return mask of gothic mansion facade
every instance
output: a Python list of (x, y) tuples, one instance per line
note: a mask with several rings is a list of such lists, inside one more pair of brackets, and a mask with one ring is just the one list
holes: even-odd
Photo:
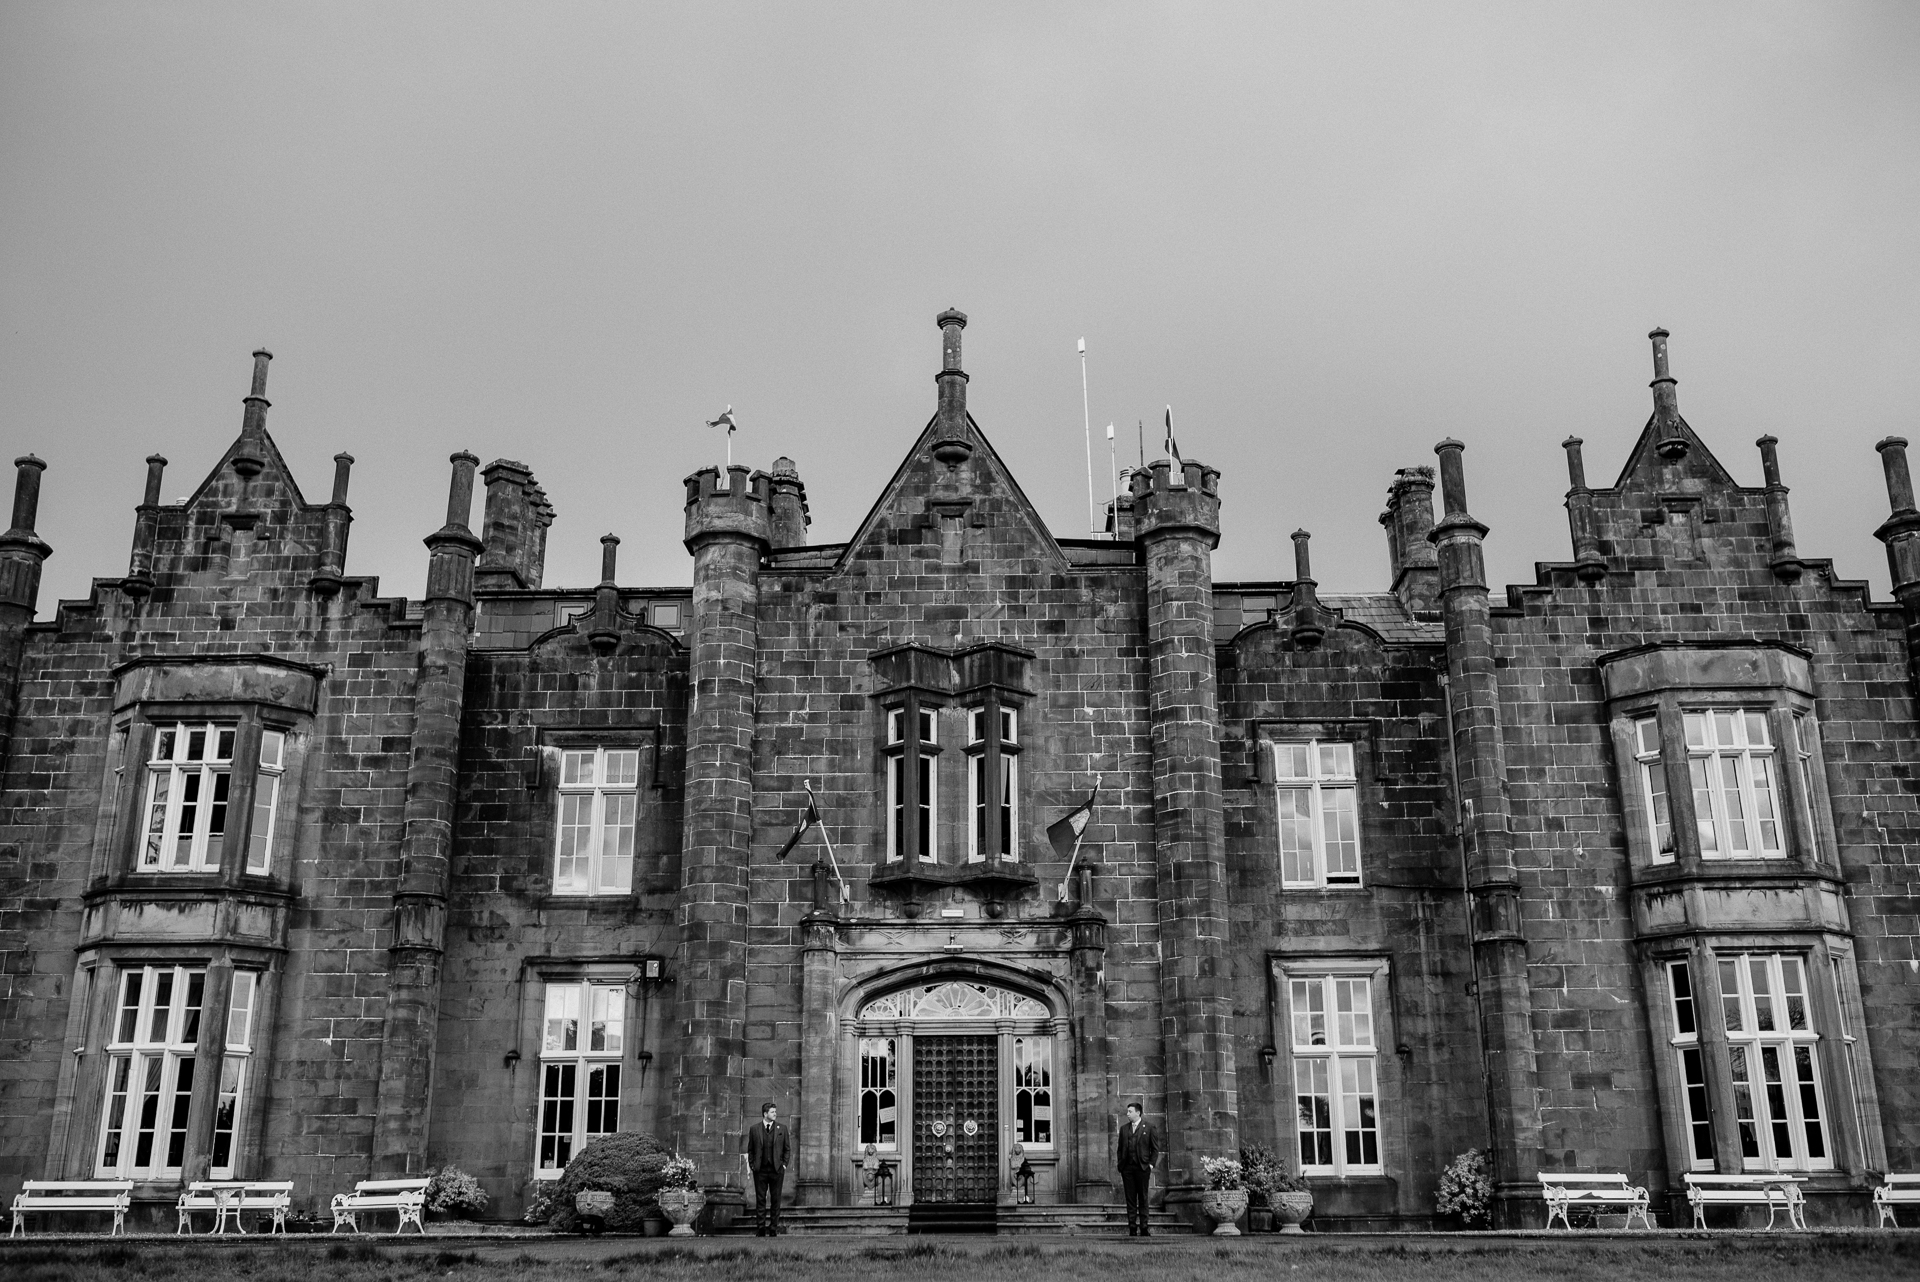
[[(943, 313), (937, 410), (858, 529), (842, 543), (809, 543), (807, 494), (792, 464), (703, 470), (685, 482), (691, 590), (622, 587), (609, 536), (598, 586), (551, 589), (541, 576), (553, 508), (525, 465), (454, 454), (447, 521), (429, 536), (425, 599), (395, 600), (347, 570), (349, 457), (324, 503), (306, 500), (265, 429), (267, 353), (258, 353), (240, 436), (184, 503), (160, 503), (163, 458), (151, 458), (128, 570), (38, 619), (40, 460), (19, 459), (12, 526), (0, 539), (0, 1192), (24, 1178), (129, 1178), (156, 1205), (194, 1178), (290, 1179), (308, 1206), (359, 1180), (452, 1164), (477, 1175), (508, 1216), (598, 1134), (641, 1130), (671, 1140), (711, 1184), (738, 1183), (741, 1128), (770, 1099), (794, 1128), (799, 1202), (853, 1205), (868, 1148), (896, 1168), (901, 1203), (1006, 1201), (1010, 1165), (1031, 1164), (1043, 1204), (1118, 1201), (1110, 1139), (1129, 1100), (1166, 1136), (1168, 1204), (1192, 1207), (1201, 1158), (1263, 1143), (1312, 1181), (1323, 1227), (1427, 1225), (1440, 1169), (1470, 1146), (1492, 1149), (1503, 1223), (1539, 1222), (1538, 1170), (1622, 1171), (1670, 1203), (1688, 1171), (1804, 1173), (1815, 1222), (1861, 1220), (1871, 1173), (1920, 1165), (1920, 784), (1920, 527), (1902, 441), (1883, 442), (1896, 603), (1797, 552), (1771, 437), (1760, 440), (1764, 485), (1739, 486), (1679, 414), (1657, 330), (1653, 411), (1612, 487), (1591, 487), (1569, 440), (1571, 560), (1540, 565), (1536, 583), (1491, 595), (1460, 442), (1392, 478), (1387, 591), (1320, 593), (1299, 534), (1292, 578), (1215, 584), (1209, 562), (1233, 488), (1200, 462), (1163, 459), (1131, 474), (1104, 539), (1051, 534), (966, 409), (959, 312)], [(1072, 870), (1046, 836), (1099, 783)], [(776, 858), (812, 796), (824, 827)]]

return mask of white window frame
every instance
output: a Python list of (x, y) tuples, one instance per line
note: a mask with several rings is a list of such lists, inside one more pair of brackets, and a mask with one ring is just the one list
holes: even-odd
[[(895, 1034), (858, 1036), (856, 1047), (856, 1070), (859, 1081), (855, 1103), (856, 1152), (862, 1152), (871, 1143), (878, 1154), (894, 1154), (900, 1151), (900, 1127), (902, 1095), (899, 1074), (902, 1039)], [(871, 1132), (868, 1126), (868, 1100), (873, 1104)], [(888, 1126), (892, 1126), (892, 1138), (884, 1138)]]
[[(121, 969), (108, 1042), (104, 1098), (95, 1167), (96, 1178), (164, 1178), (180, 1174), (186, 1143), (200, 1021), (205, 1016), (206, 968), (154, 964)], [(147, 1161), (139, 1161), (142, 1136), (147, 1136)], [(164, 1006), (158, 1000), (163, 986), (168, 991)]]
[[(1716, 952), (1716, 978), (1729, 1054), (1729, 1084), (1735, 1097), (1734, 1136), (1740, 1148), (1744, 1169), (1769, 1172), (1783, 1170), (1818, 1171), (1835, 1169), (1832, 1114), (1820, 1064), (1820, 1034), (1816, 1031), (1810, 959), (1796, 953)], [(1793, 1027), (1790, 979), (1798, 979), (1801, 1028)], [(1777, 1094), (1770, 1089), (1766, 1064), (1770, 1052), (1781, 1077)], [(1768, 991), (1764, 1000), (1754, 980), (1757, 967)], [(1809, 1097), (1815, 1111), (1810, 1130), (1805, 1108)], [(1788, 1141), (1784, 1155), (1778, 1144), (1783, 1133)]]
[(1651, 714), (1634, 719), (1631, 726), (1636, 766), (1648, 828), (1648, 837), (1654, 863), (1672, 863), (1675, 857), (1675, 837), (1658, 717)]
[[(242, 1120), (253, 1048), (254, 1012), (259, 1000), (260, 973), (237, 968), (233, 974), (224, 1032), (224, 1050), (211, 1139), (209, 1178), (233, 1179), (242, 1140)], [(224, 1161), (222, 1152), (223, 1136), (225, 1145)]]
[[(1057, 1116), (1054, 1105), (1057, 1090), (1054, 1063), (1055, 1037), (1049, 1033), (1013, 1035), (1011, 1042), (1011, 1069), (1013, 1106), (1012, 1137), (1029, 1151), (1053, 1152), (1058, 1142)], [(1046, 1129), (1046, 1138), (1038, 1138), (1043, 1122)], [(1021, 1111), (1023, 1103), (1028, 1110), (1024, 1118)]]
[(287, 733), (277, 729), (262, 729), (258, 748), (245, 869), (248, 874), (263, 875), (271, 871), (280, 789), (286, 763)]
[[(559, 1179), (571, 1158), (593, 1139), (620, 1131), (627, 1020), (627, 995), (624, 982), (590, 978), (548, 982), (546, 986), (541, 1024), (541, 1056), (535, 1130), (534, 1174), (537, 1179)], [(592, 1094), (592, 1077), (596, 1072), (612, 1076), (610, 1084), (603, 1075), (601, 1094)], [(611, 1102), (613, 1115), (609, 1126), (604, 1105)], [(602, 1107), (597, 1118), (592, 1111), (596, 1102)]]
[[(1284, 965), (1279, 968), (1285, 995), (1285, 1021), (1295, 1133), (1294, 1155), (1302, 1174), (1338, 1178), (1384, 1174), (1385, 1144), (1379, 1050), (1381, 1014), (1375, 1006), (1375, 986), (1387, 983), (1385, 966), (1317, 968)], [(1324, 1100), (1324, 1111), (1302, 1118), (1302, 1099)], [(1309, 1141), (1325, 1133), (1325, 1147)], [(1371, 1161), (1366, 1150), (1369, 1136), (1372, 1142)], [(1303, 1120), (1317, 1124), (1303, 1129)]]
[[(1362, 886), (1364, 861), (1360, 832), (1357, 752), (1351, 740), (1313, 738), (1276, 740), (1269, 743), (1274, 776), (1277, 855), (1281, 865), (1281, 885), (1286, 889), (1355, 888)], [(1346, 816), (1351, 822), (1351, 868), (1329, 869), (1329, 846), (1349, 844), (1329, 841), (1326, 827), (1330, 811), (1337, 815), (1341, 804), (1335, 798), (1345, 798)], [(1311, 849), (1287, 850), (1289, 825), (1304, 823)], [(1296, 773), (1288, 758), (1297, 751), (1304, 756), (1305, 774)], [(1289, 816), (1288, 809), (1304, 799), (1307, 812), (1304, 816)], [(1289, 869), (1289, 862), (1306, 865)]]
[[(967, 708), (968, 736), (968, 862), (984, 862), (992, 856), (1006, 862), (1018, 862), (1020, 857), (1019, 838), (1019, 714), (1016, 708), (996, 703), (992, 707), (980, 706)], [(1002, 851), (997, 854), (981, 848), (982, 827), (993, 828), (992, 817), (984, 814), (985, 773), (990, 762), (997, 759), (1001, 767), (1001, 811), (998, 830)], [(1000, 735), (996, 753), (989, 753), (984, 724), (990, 712), (997, 712)]]
[(1687, 1144), (1686, 1158), (1691, 1170), (1710, 1171), (1715, 1168), (1715, 1139), (1707, 1064), (1707, 1049), (1699, 1035), (1703, 1014), (1699, 990), (1692, 974), (1690, 959), (1679, 959), (1666, 964), (1669, 1000), (1670, 1042), (1675, 1058)]
[[(1787, 823), (1778, 766), (1778, 751), (1767, 706), (1715, 706), (1682, 710), (1683, 741), (1702, 859), (1785, 859)], [(1762, 743), (1751, 742), (1756, 727), (1764, 738)], [(1730, 843), (1741, 833), (1746, 844), (1736, 847)], [(1773, 837), (1771, 849), (1765, 843), (1769, 826)], [(1731, 785), (1725, 775), (1730, 769), (1734, 775)]]
[[(552, 894), (572, 896), (615, 896), (631, 894), (639, 825), (639, 777), (642, 753), (638, 747), (597, 746), (560, 748), (555, 808), (555, 839)], [(609, 814), (625, 809), (624, 823)], [(619, 848), (624, 833), (624, 852)]]
[[(142, 872), (218, 872), (233, 819), (231, 812), (234, 754), (239, 732), (237, 723), (212, 721), (155, 722), (148, 757), (140, 827), (140, 848), (135, 867)], [(191, 757), (197, 739), (200, 755)]]

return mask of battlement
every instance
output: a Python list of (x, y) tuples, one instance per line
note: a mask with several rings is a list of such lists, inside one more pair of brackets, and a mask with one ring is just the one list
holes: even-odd
[(745, 537), (770, 545), (772, 541), (772, 476), (741, 464), (727, 467), (724, 485), (720, 467), (707, 467), (685, 478), (687, 488), (685, 542), (691, 552), (706, 538), (724, 535)]
[(1171, 460), (1159, 459), (1129, 477), (1136, 537), (1142, 539), (1177, 531), (1195, 533), (1216, 546), (1219, 536), (1218, 470), (1193, 460), (1183, 460), (1180, 472), (1176, 474)]

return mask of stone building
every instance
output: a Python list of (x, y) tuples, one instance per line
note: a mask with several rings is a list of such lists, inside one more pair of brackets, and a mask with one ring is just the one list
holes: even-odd
[[(349, 457), (324, 503), (306, 500), (265, 429), (267, 353), (258, 353), (240, 436), (185, 502), (160, 503), (163, 458), (151, 457), (128, 570), (37, 619), (39, 459), (21, 458), (12, 526), (0, 539), (0, 1193), (21, 1178), (126, 1176), (156, 1205), (192, 1177), (291, 1178), (308, 1206), (360, 1179), (454, 1164), (477, 1175), (509, 1216), (596, 1134), (633, 1129), (669, 1137), (712, 1184), (739, 1183), (738, 1133), (769, 1099), (795, 1127), (800, 1202), (855, 1205), (866, 1146), (896, 1169), (902, 1204), (1005, 1202), (1010, 1161), (1030, 1163), (1043, 1205), (1117, 1201), (1109, 1141), (1124, 1102), (1139, 1099), (1167, 1139), (1166, 1200), (1190, 1209), (1202, 1158), (1264, 1143), (1312, 1180), (1323, 1227), (1425, 1226), (1443, 1166), (1465, 1148), (1492, 1148), (1504, 1223), (1537, 1222), (1539, 1169), (1623, 1171), (1671, 1207), (1686, 1171), (1792, 1170), (1807, 1175), (1815, 1222), (1860, 1219), (1872, 1173), (1918, 1163), (1920, 527), (1902, 441), (1883, 441), (1896, 604), (1797, 552), (1771, 437), (1759, 441), (1765, 485), (1739, 486), (1680, 415), (1657, 330), (1653, 412), (1611, 488), (1593, 488), (1569, 439), (1571, 558), (1493, 597), (1458, 441), (1421, 466), (1391, 479), (1387, 591), (1321, 594), (1300, 532), (1291, 578), (1213, 583), (1222, 489), (1215, 469), (1175, 458), (1133, 472), (1102, 539), (1051, 534), (966, 409), (959, 312), (943, 313), (937, 411), (850, 538), (810, 544), (807, 494), (792, 463), (700, 471), (685, 482), (692, 589), (623, 587), (609, 535), (599, 585), (548, 588), (542, 562), (554, 510), (526, 465), (454, 454), (446, 523), (429, 535), (425, 600), (395, 600), (347, 570)], [(1094, 794), (1072, 874), (1046, 830)], [(812, 798), (822, 823), (777, 857)]]

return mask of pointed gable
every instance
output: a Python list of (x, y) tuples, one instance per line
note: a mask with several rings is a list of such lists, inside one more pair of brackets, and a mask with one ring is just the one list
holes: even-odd
[(1064, 573), (1067, 558), (997, 452), (965, 409), (967, 376), (961, 367), (961, 335), (967, 317), (951, 308), (937, 319), (943, 335), (943, 369), (937, 377), (939, 404), (934, 415), (842, 553), (835, 573), (889, 578), (920, 577), (957, 587), (956, 579), (994, 579), (1001, 588), (1017, 587), (1020, 579)]

